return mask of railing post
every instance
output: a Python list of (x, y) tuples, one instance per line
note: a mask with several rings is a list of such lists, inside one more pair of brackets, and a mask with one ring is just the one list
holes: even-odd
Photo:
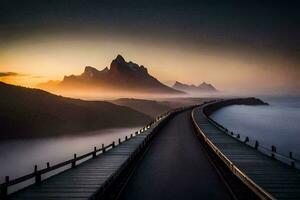
[(3, 200), (1, 199), (5, 200), (7, 199), (8, 191), (9, 180), (9, 176), (6, 176), (5, 179), (5, 183), (1, 184), (0, 187), (1, 185), (0, 190), (0, 199)]
[(105, 151), (105, 148), (103, 143), (102, 145), (102, 153), (106, 152)]
[(121, 143), (121, 139), (119, 137), (118, 142), (120, 145)]
[[(291, 162), (291, 167), (294, 168), (295, 168), (295, 161), (293, 160)], [(293, 156), (292, 152), (289, 152), (289, 158), (292, 159), (293, 159)]]
[(114, 149), (115, 145), (115, 141), (112, 142), (112, 146)]
[(46, 165), (47, 165), (47, 168), (50, 168), (50, 163), (48, 161)]
[(138, 131), (137, 132), (136, 130), (135, 135), (138, 135)]
[(133, 134), (130, 134), (130, 138), (134, 137), (133, 136)]
[(237, 138), (239, 139), (240, 138), (240, 134), (237, 134)]
[(255, 144), (255, 149), (258, 149), (259, 143), (256, 139)]
[(76, 164), (76, 159), (77, 155), (75, 153), (74, 156), (72, 163), (72, 168), (75, 168)]
[(247, 137), (246, 136), (245, 143), (249, 142), (249, 137)]
[(96, 158), (96, 155), (97, 149), (95, 145), (93, 153), (93, 158)]
[(272, 158), (275, 158), (275, 154), (273, 153), (276, 153), (276, 148), (273, 144), (271, 147), (272, 153)]
[(35, 184), (40, 184), (41, 180), (41, 175), (38, 171), (37, 165), (35, 165), (34, 168), (35, 180)]
[(127, 141), (128, 137), (126, 135), (125, 137), (125, 141)]

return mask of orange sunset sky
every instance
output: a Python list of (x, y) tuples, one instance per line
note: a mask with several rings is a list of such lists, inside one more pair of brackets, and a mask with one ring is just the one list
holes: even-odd
[(0, 2), (0, 7), (4, 8), (0, 20), (0, 81), (26, 86), (34, 87), (39, 83), (51, 80), (62, 80), (65, 75), (81, 74), (86, 66), (93, 66), (99, 69), (109, 66), (111, 62), (119, 53), (126, 59), (147, 67), (150, 74), (157, 78), (164, 83), (170, 85), (177, 81), (197, 85), (204, 81), (212, 84), (221, 91), (231, 92), (258, 93), (283, 93), (300, 94), (299, 25), (299, 12), (296, 6), (290, 4), (278, 3), (242, 2), (237, 4), (225, 3), (205, 3), (194, 1), (187, 3), (183, 1), (142, 1), (138, 3), (133, 3), (129, 1), (108, 1), (104, 3), (100, 1), (92, 1), (88, 3), (81, 1), (71, 2), (62, 0), (54, 3), (39, 1), (35, 1), (31, 4), (25, 2), (14, 4), (9, 1)]
[(107, 36), (95, 36), (86, 38), (80, 37), (68, 37), (62, 35), (59, 37), (46, 37), (32, 38), (28, 37), (8, 44), (0, 48), (0, 71), (18, 73), (0, 77), (1, 81), (14, 84), (35, 87), (37, 83), (45, 82), (49, 80), (62, 80), (64, 75), (79, 74), (83, 72), (85, 65), (93, 66), (99, 69), (109, 66), (112, 59), (118, 54), (122, 54), (126, 60), (131, 60), (148, 68), (149, 72), (163, 82), (170, 85), (177, 80), (185, 83), (194, 84), (198, 84), (204, 81), (211, 83), (221, 90), (226, 91), (238, 91), (249, 90), (254, 92), (291, 91), (296, 90), (299, 85), (297, 80), (300, 74), (294, 64), (283, 58), (277, 57), (272, 57), (272, 55), (261, 55), (241, 53), (224, 49), (202, 46), (196, 48), (180, 43), (174, 44), (162, 41), (146, 41), (123, 38), (110, 38)]

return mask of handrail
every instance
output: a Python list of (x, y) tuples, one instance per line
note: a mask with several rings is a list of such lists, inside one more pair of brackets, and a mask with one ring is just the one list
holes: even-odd
[[(94, 150), (78, 157), (74, 153), (74, 158), (59, 163), (52, 166), (51, 167), (49, 161), (46, 168), (38, 170), (37, 165), (34, 166), (34, 172), (25, 175), (14, 179), (10, 180), (8, 175), (5, 178), (5, 182), (0, 184), (0, 198), (7, 195), (8, 191), (8, 187), (19, 184), (23, 182), (27, 181), (33, 178), (35, 178), (35, 183), (37, 184), (41, 182), (41, 175), (45, 174), (52, 171), (56, 170), (71, 164), (72, 168), (76, 167), (76, 162), (82, 160), (91, 156), (93, 158), (97, 157), (97, 153), (100, 152), (104, 153), (107, 149), (113, 148), (117, 145), (119, 145), (122, 143), (121, 139), (119, 138), (117, 144), (116, 144), (114, 140), (110, 145), (105, 146), (102, 143), (102, 148), (96, 149), (98, 148), (94, 147)], [(168, 111), (164, 113), (163, 113), (157, 117), (155, 119), (139, 130), (134, 133), (136, 134), (130, 134), (130, 136), (125, 136), (125, 138), (123, 142), (128, 140), (146, 131), (152, 127), (150, 126), (152, 126), (159, 122), (172, 113), (178, 111), (178, 109), (173, 109), (175, 110)]]
[(198, 125), (195, 119), (194, 112), (196, 108), (194, 108), (191, 114), (193, 123), (196, 128), (198, 134), (202, 135), (201, 136), (208, 145), (215, 153), (227, 166), (233, 174), (234, 174), (249, 187), (252, 191), (256, 193), (260, 198), (265, 199), (275, 200), (275, 198), (273, 196), (258, 185), (250, 178), (245, 174), (232, 162), (219, 150), (219, 148), (214, 145), (210, 140), (203, 132)]
[[(287, 161), (290, 166), (295, 167), (297, 168), (298, 167), (294, 164), (300, 162), (300, 160), (292, 156), (293, 155), (292, 152), (289, 152), (289, 156), (282, 154), (277, 151), (275, 146), (271, 146), (273, 147), (270, 149), (267, 147), (263, 145), (257, 140), (252, 139), (255, 143), (255, 145), (253, 146), (249, 144), (250, 140), (251, 140), (249, 136), (246, 136), (242, 134), (237, 134), (230, 131), (222, 125), (217, 122), (214, 120), (203, 111), (204, 116), (217, 128), (221, 131), (227, 134), (237, 140), (244, 143), (249, 146), (258, 150), (264, 154), (278, 160), (279, 161), (283, 163), (288, 164), (282, 160), (278, 159), (281, 158)], [(245, 139), (248, 138), (248, 141), (243, 141), (241, 140), (241, 136), (245, 138)], [(268, 152), (269, 154), (269, 155), (267, 154)]]
[[(14, 179), (10, 181), (9, 176), (5, 176), (5, 182), (0, 184), (0, 200), (2, 197), (6, 198), (8, 194), (8, 188), (11, 186), (24, 182), (33, 178), (35, 178), (35, 184), (39, 184), (42, 180), (41, 176), (47, 173), (61, 168), (71, 164), (72, 169), (76, 166), (76, 162), (89, 157), (92, 156), (92, 158), (98, 157), (97, 153), (100, 152), (104, 153), (107, 149), (113, 148), (118, 145), (122, 143), (121, 139), (119, 138), (117, 143), (116, 144), (114, 140), (110, 145), (105, 146), (102, 143), (102, 148), (98, 149), (95, 146), (93, 151), (89, 152), (78, 157), (74, 153), (74, 158), (51, 166), (49, 162), (47, 162), (47, 167), (43, 169), (38, 170), (37, 165), (34, 166), (34, 172), (25, 175)], [(183, 107), (174, 109), (171, 110), (161, 114), (155, 118), (155, 119), (139, 130), (134, 133), (136, 134), (130, 134), (130, 136), (125, 136), (125, 138), (123, 142), (136, 136), (146, 131), (156, 124), (175, 113), (179, 112), (188, 108), (191, 108), (195, 106), (187, 106)], [(110, 179), (105, 181), (104, 185), (109, 184), (111, 178), (108, 178)], [(149, 139), (148, 134), (145, 140)], [(105, 186), (103, 186), (99, 189), (101, 189)], [(145, 142), (144, 140), (143, 145)]]
[[(165, 115), (165, 116), (159, 118), (159, 120), (161, 120), (167, 117), (169, 117), (176, 113), (180, 112), (189, 108), (195, 107), (193, 106), (185, 106), (187, 107), (183, 107), (171, 110), (172, 111), (168, 111)], [(102, 191), (102, 194), (103, 192), (113, 180), (111, 179), (113, 179), (115, 175), (113, 175), (107, 179), (98, 190), (98, 191)], [(143, 145), (153, 137), (156, 131), (154, 131), (147, 135), (145, 141), (144, 139)], [(114, 173), (117, 174), (119, 173), (119, 170), (118, 170)], [(154, 129), (158, 127), (160, 124), (158, 126), (154, 128)], [(127, 162), (126, 160), (125, 162)], [(94, 199), (93, 197), (92, 199)]]
[[(55, 170), (73, 163), (74, 162), (79, 161), (90, 156), (95, 155), (93, 154), (101, 151), (103, 151), (102, 152), (109, 148), (113, 146), (115, 142), (112, 142), (112, 143), (108, 145), (96, 150), (82, 155), (78, 157), (74, 157), (74, 158), (57, 164), (50, 167), (50, 166), (46, 168), (40, 170), (36, 170), (35, 172), (19, 177), (12, 180), (8, 180), (10, 181), (6, 182), (7, 186), (10, 186), (15, 185), (28, 180), (35, 177), (37, 173), (41, 175), (49, 172)], [(75, 153), (74, 155), (76, 155)]]

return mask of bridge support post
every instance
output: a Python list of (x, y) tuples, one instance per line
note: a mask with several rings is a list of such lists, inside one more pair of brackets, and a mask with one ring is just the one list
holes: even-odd
[(247, 137), (246, 136), (245, 143), (249, 142), (249, 137)]
[(273, 144), (271, 147), (272, 153), (272, 158), (275, 158), (275, 154), (273, 153), (276, 153), (276, 148)]
[(94, 147), (93, 156), (93, 158), (96, 158), (96, 151), (97, 151), (96, 147)]
[(105, 151), (105, 148), (103, 143), (102, 145), (102, 153), (106, 152)]
[(75, 168), (76, 166), (76, 159), (77, 155), (75, 153), (74, 156), (72, 163), (72, 168)]
[(38, 173), (38, 169), (36, 164), (34, 167), (35, 180), (35, 184), (40, 184), (41, 182), (41, 175), (39, 171)]
[[(291, 167), (294, 168), (295, 168), (295, 164), (294, 160), (292, 160), (291, 163)], [(294, 158), (293, 157), (292, 152), (289, 152), (289, 158), (292, 159)]]

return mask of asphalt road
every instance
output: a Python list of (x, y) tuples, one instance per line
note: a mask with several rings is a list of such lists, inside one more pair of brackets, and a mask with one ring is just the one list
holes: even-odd
[(135, 199), (146, 200), (150, 199), (153, 200), (175, 200), (183, 199), (187, 200), (194, 199), (232, 199), (225, 185), (208, 159), (202, 146), (195, 134), (192, 125), (190, 115), (191, 109), (177, 115), (162, 128), (151, 145), (148, 151), (139, 163), (135, 171), (123, 192), (120, 199), (137, 200)]

